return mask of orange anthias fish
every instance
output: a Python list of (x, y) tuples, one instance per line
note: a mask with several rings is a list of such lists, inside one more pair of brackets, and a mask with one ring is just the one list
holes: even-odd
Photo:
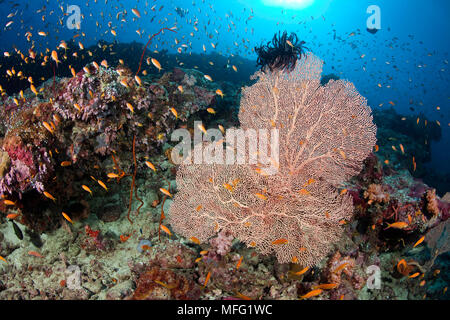
[(317, 296), (321, 294), (323, 290), (321, 289), (315, 289), (300, 297), (302, 299), (307, 299), (312, 297)]
[(154, 282), (170, 290), (174, 289), (176, 286), (175, 284), (169, 285), (165, 283), (158, 280), (154, 280)]
[(90, 188), (85, 185), (82, 185), (82, 189), (90, 193), (92, 197), (93, 194)]
[(243, 256), (241, 256), (236, 266), (236, 269), (239, 269), (243, 260)]
[(43, 194), (44, 194), (44, 196), (54, 201), (55, 203), (56, 201), (56, 199), (49, 193), (45, 191)]
[(10, 200), (3, 200), (3, 203), (6, 205), (10, 206), (14, 206), (16, 203)]
[(348, 263), (344, 263), (340, 265), (338, 267), (332, 271), (332, 273), (336, 273), (342, 270), (350, 264)]
[(158, 60), (157, 60), (153, 58), (152, 57), (151, 61), (154, 66), (159, 70), (157, 71), (161, 71), (162, 68), (161, 65)]
[(205, 280), (204, 285), (205, 288), (211, 276), (211, 272), (208, 272), (208, 273)]
[(230, 184), (226, 183), (223, 184), (223, 185), (225, 189), (226, 189), (231, 192), (233, 192), (233, 188)]
[(137, 82), (139, 86), (142, 86), (142, 81), (139, 76), (136, 75), (135, 77), (135, 81)]
[(32, 256), (38, 257), (39, 258), (43, 258), (43, 256), (39, 253), (35, 251), (29, 251), (28, 254)]
[(119, 175), (115, 173), (109, 173), (108, 172), (107, 177), (111, 179), (118, 178), (119, 178)]
[(146, 165), (154, 171), (156, 172), (156, 170), (155, 166), (149, 161), (144, 162), (146, 163)]
[(404, 274), (404, 273), (407, 269), (408, 268), (408, 264), (407, 264), (406, 260), (402, 259), (397, 263), (397, 271), (400, 273)]
[(328, 284), (322, 284), (311, 287), (314, 289), (323, 289), (328, 290), (336, 288), (339, 285), (335, 283), (330, 283)]
[(141, 18), (141, 14), (140, 13), (137, 9), (133, 8), (132, 10), (133, 14), (134, 14), (139, 18)]
[(414, 248), (423, 242), (425, 238), (425, 236), (423, 236), (414, 244), (413, 248)]
[(176, 118), (177, 120), (178, 118), (178, 114), (175, 108), (171, 107), (170, 110), (172, 113)]
[(305, 267), (305, 268), (297, 272), (293, 273), (294, 275), (299, 276), (305, 273), (309, 270), (309, 267)]
[(134, 108), (131, 104), (127, 102), (126, 105), (128, 110), (129, 109), (133, 114), (134, 112)]
[(20, 214), (8, 214), (6, 217), (7, 219), (11, 219), (12, 220), (18, 217)]
[(224, 95), (222, 91), (223, 90), (217, 89), (216, 92), (217, 95), (221, 96), (222, 99)]
[(161, 224), (160, 226), (162, 230), (170, 236), (171, 236), (171, 233), (169, 229), (165, 226)]
[(72, 224), (73, 224), (73, 221), (71, 219), (66, 213), (62, 212), (63, 217)]
[(303, 188), (302, 189), (298, 191), (301, 195), (308, 195), (311, 193), (309, 191)]
[(61, 63), (58, 58), (58, 57), (57, 53), (54, 49), (51, 54), (52, 61), (53, 60), (55, 61), (57, 65), (60, 63)]
[(43, 125), (45, 128), (46, 129), (51, 133), (52, 133), (53, 135), (54, 131), (50, 124), (44, 121), (43, 124)]
[(255, 197), (256, 196), (261, 199), (263, 200), (267, 200), (267, 196), (264, 195), (260, 193), (255, 193)]
[(288, 240), (283, 238), (282, 239), (278, 239), (272, 242), (273, 245), (285, 244), (288, 243)]
[(198, 124), (197, 126), (200, 130), (201, 131), (206, 135), (207, 135), (207, 132), (204, 126), (202, 125), (204, 124)]
[(98, 184), (104, 189), (107, 191), (108, 191), (108, 189), (104, 182), (100, 181), (102, 180), (97, 180)]
[(164, 188), (160, 188), (159, 190), (164, 194), (170, 197), (172, 197), (172, 195), (168, 190)]
[(191, 241), (197, 244), (200, 244), (200, 240), (197, 238), (193, 236), (193, 237), (190, 238)]
[(250, 297), (246, 296), (241, 293), (237, 291), (236, 293), (236, 297), (243, 300), (254, 300)]
[(405, 228), (409, 225), (405, 222), (394, 222), (396, 223), (388, 224), (388, 227), (383, 230), (385, 230), (390, 229), (388, 228), (403, 229)]
[(120, 235), (120, 241), (124, 243), (125, 242), (131, 237), (131, 233), (130, 235)]

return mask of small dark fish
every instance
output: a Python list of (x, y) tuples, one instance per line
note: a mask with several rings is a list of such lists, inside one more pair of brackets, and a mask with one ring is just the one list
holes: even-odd
[(373, 28), (368, 28), (366, 29), (369, 33), (373, 34), (377, 33), (379, 29)]
[(43, 245), (42, 239), (38, 233), (33, 231), (29, 229), (26, 229), (25, 232), (29, 237), (31, 242), (34, 243), (32, 244), (38, 248), (41, 248)]
[(23, 234), (21, 230), (14, 221), (11, 220), (13, 227), (15, 233), (17, 237), (21, 240), (23, 240)]

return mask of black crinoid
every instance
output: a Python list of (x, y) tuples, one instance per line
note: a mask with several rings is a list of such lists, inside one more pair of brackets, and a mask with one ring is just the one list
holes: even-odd
[(302, 55), (306, 55), (305, 50), (310, 50), (304, 46), (305, 41), (299, 41), (298, 37), (295, 33), (291, 33), (289, 36), (285, 30), (281, 36), (280, 32), (274, 35), (273, 39), (266, 44), (259, 47), (255, 47), (255, 52), (258, 54), (257, 65), (260, 65), (262, 70), (264, 71), (268, 68), (272, 71), (277, 69), (280, 70), (285, 70), (289, 72), (293, 71), (296, 65), (297, 60), (302, 58)]

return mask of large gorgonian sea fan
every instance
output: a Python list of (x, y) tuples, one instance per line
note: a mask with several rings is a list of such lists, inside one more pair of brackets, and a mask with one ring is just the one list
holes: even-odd
[(337, 187), (350, 177), (361, 171), (363, 161), (370, 152), (376, 141), (376, 128), (372, 121), (371, 111), (365, 99), (357, 93), (352, 83), (343, 80), (331, 81), (325, 86), (319, 85), (323, 62), (310, 52), (305, 58), (299, 61), (292, 72), (280, 71), (255, 73), (258, 80), (254, 85), (243, 89), (239, 117), (242, 129), (266, 129), (277, 128), (279, 132), (279, 153), (278, 172), (273, 175), (264, 175), (258, 166), (247, 164), (232, 165), (220, 164), (181, 164), (177, 173), (178, 192), (170, 209), (169, 216), (170, 223), (176, 232), (188, 238), (195, 237), (204, 242), (221, 230), (228, 231), (236, 238), (264, 254), (274, 253), (280, 263), (297, 262), (305, 266), (313, 266), (323, 258), (342, 234), (341, 220), (350, 220), (353, 210), (351, 195), (339, 193)]

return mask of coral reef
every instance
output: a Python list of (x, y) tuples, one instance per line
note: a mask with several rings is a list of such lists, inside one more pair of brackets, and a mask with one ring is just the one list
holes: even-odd
[[(10, 97), (5, 101), (6, 107), (0, 117), (5, 125), (5, 131), (1, 141), (0, 196), (15, 202), (21, 216), (21, 223), (41, 232), (53, 228), (58, 224), (61, 210), (77, 220), (76, 212), (71, 212), (86, 197), (86, 190), (101, 192), (109, 191), (105, 183), (113, 181), (107, 174), (118, 175), (116, 182), (145, 166), (145, 160), (138, 164), (130, 161), (135, 153), (148, 155), (158, 153), (172, 131), (192, 115), (215, 104), (215, 85), (202, 85), (206, 81), (199, 71), (178, 69), (168, 72), (154, 82), (150, 78), (142, 80), (134, 77), (128, 69), (122, 66), (115, 68), (107, 68), (92, 62), (71, 78), (64, 78), (45, 83), (35, 94), (27, 90), (19, 106), (8, 107)], [(35, 210), (39, 206), (52, 208), (50, 217), (43, 215)], [(111, 221), (119, 217), (104, 213), (99, 213), (105, 221)], [(133, 135), (136, 139), (136, 150), (130, 148), (130, 139)], [(172, 114), (169, 105), (177, 111), (177, 118)], [(178, 87), (183, 86), (183, 93)], [(55, 214), (57, 207), (60, 212)], [(114, 191), (115, 186), (109, 186)]]
[(364, 193), (364, 199), (368, 199), (368, 203), (369, 205), (373, 203), (373, 202), (384, 203), (388, 203), (389, 201), (389, 195), (388, 188), (387, 186), (383, 186), (376, 184), (370, 184), (368, 188)]
[[(361, 101), (347, 82), (334, 81), (333, 75), (319, 87), (320, 60), (304, 56), (290, 74), (277, 80), (273, 73), (260, 74), (256, 87), (245, 87), (239, 109), (240, 84), (208, 82), (200, 71), (177, 68), (143, 77), (140, 83), (123, 64), (108, 69), (91, 62), (72, 78), (56, 78), (37, 86), (35, 93), (27, 89), (23, 97), (2, 95), (0, 104), (0, 299), (50, 300), (49, 299), (105, 300), (105, 299), (224, 299), (225, 300), (282, 299), (296, 300), (321, 287), (323, 292), (309, 299), (449, 299), (449, 197), (420, 179), (428, 173), (422, 164), (427, 160), (430, 146), (422, 140), (439, 139), (439, 128), (422, 117), (402, 116), (391, 110), (376, 111), (379, 145), (369, 154), (374, 142), (372, 132), (366, 146), (352, 140), (364, 136), (362, 128), (371, 127), (367, 112), (358, 112), (349, 105), (341, 106), (337, 94), (337, 108), (347, 111), (335, 113), (332, 108), (325, 108), (324, 114), (312, 107), (330, 90), (349, 93), (352, 101)], [(301, 141), (285, 144), (283, 137), (279, 152), (294, 157), (298, 149), (304, 150), (297, 163), (289, 167), (289, 157), (279, 157), (279, 177), (260, 175), (274, 163), (261, 161), (247, 168), (244, 164), (225, 170), (218, 165), (177, 168), (170, 157), (175, 144), (167, 139), (171, 131), (179, 127), (191, 127), (195, 119), (207, 127), (278, 128), (282, 137), (289, 133), (290, 123), (296, 128), (291, 134)], [(172, 223), (178, 211), (192, 233), (182, 232), (163, 218), (164, 225), (172, 230), (171, 234), (159, 231), (162, 214), (166, 213)], [(331, 150), (331, 160), (337, 164), (313, 160), (311, 166), (304, 165), (300, 176), (295, 173), (296, 166)], [(311, 117), (326, 122), (327, 117), (337, 118), (325, 131), (308, 131), (314, 124), (306, 121)], [(113, 46), (123, 57), (140, 56), (142, 46)], [(308, 108), (308, 117), (299, 109), (297, 114), (301, 121), (293, 120), (296, 99), (299, 94)], [(310, 238), (297, 240), (298, 220)], [(284, 81), (305, 83), (292, 91), (285, 88)], [(263, 213), (290, 212), (293, 215), (276, 219)], [(375, 274), (368, 270), (380, 270), (380, 287), (372, 287)], [(157, 190), (170, 184), (174, 200)], [(250, 208), (237, 208), (232, 202), (227, 208), (219, 201), (236, 201)], [(319, 144), (324, 135), (337, 145)], [(170, 56), (162, 51), (156, 55), (162, 62)], [(297, 256), (289, 252), (290, 244), (300, 251)], [(130, 200), (130, 182), (134, 175), (134, 189)], [(194, 184), (184, 199), (185, 185)], [(274, 115), (275, 102), (284, 106)], [(155, 172), (144, 163), (148, 161), (155, 165)], [(214, 105), (215, 115), (205, 110)], [(221, 87), (225, 96), (214, 93)], [(73, 224), (60, 214), (67, 213)], [(335, 134), (347, 141), (333, 139)]]

